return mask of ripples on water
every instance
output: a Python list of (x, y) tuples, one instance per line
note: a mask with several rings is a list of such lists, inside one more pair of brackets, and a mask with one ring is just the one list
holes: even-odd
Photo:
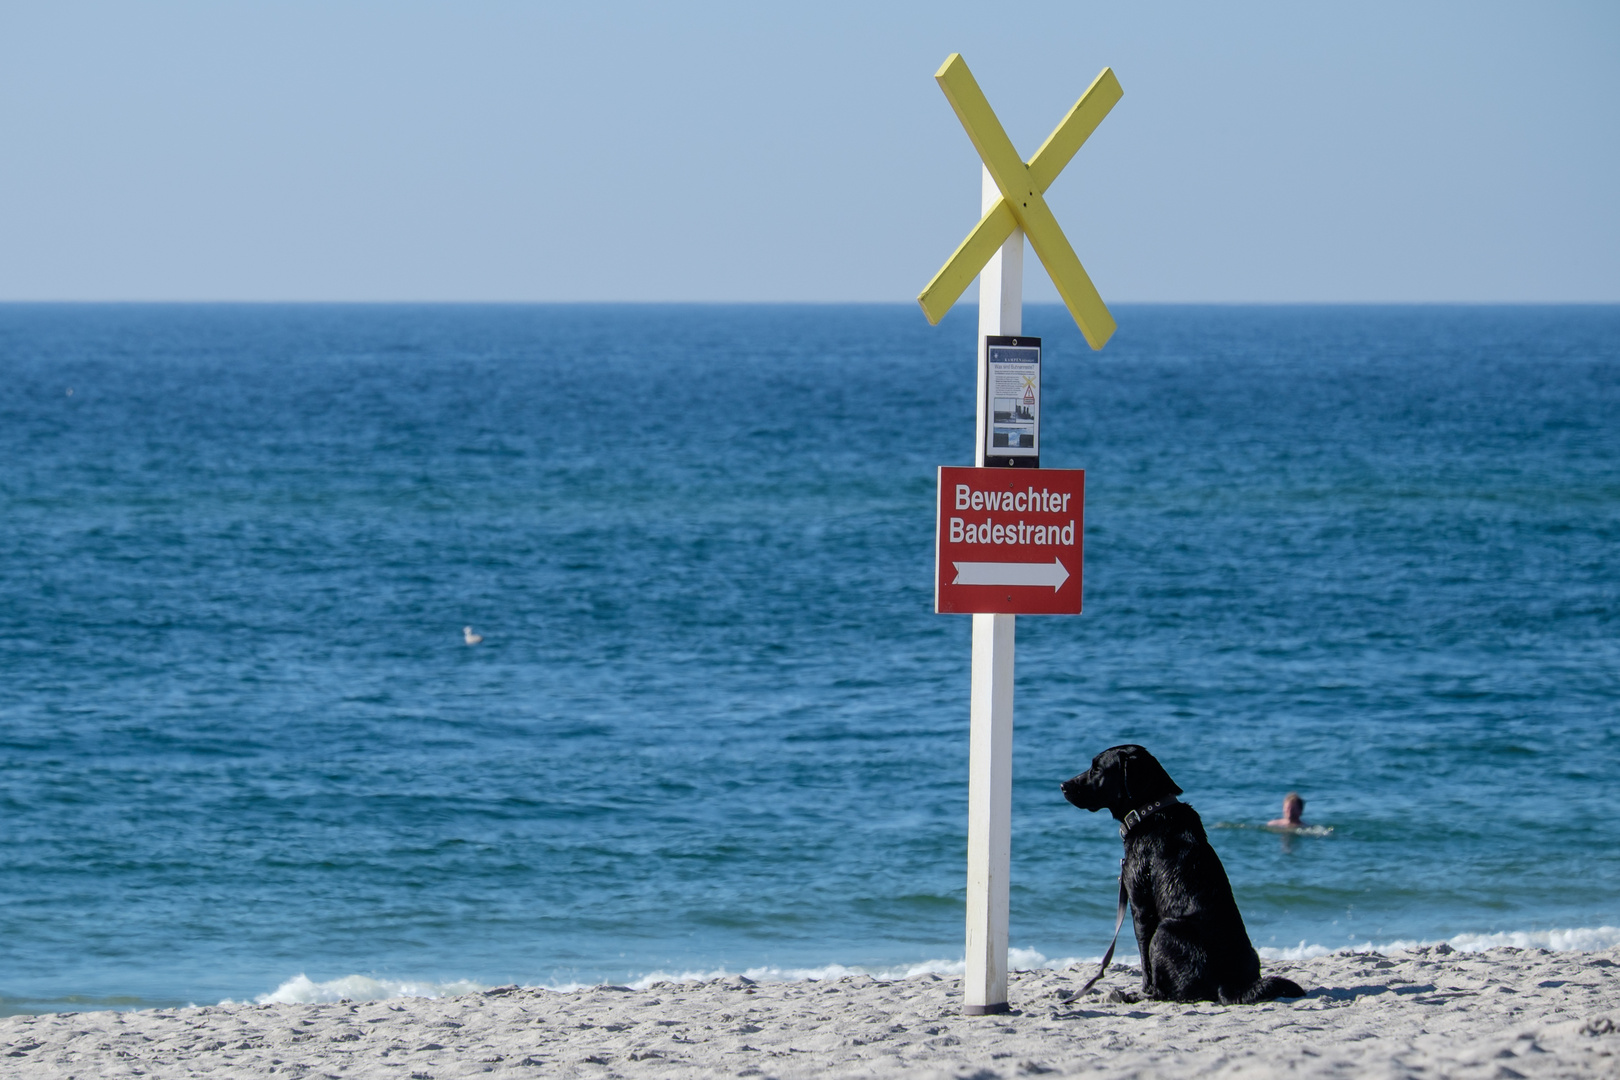
[[(934, 466), (972, 460), (972, 311), (935, 329), (904, 307), (7, 307), (0, 309), (0, 994), (8, 1008), (251, 998), (292, 978), (564, 983), (687, 970), (889, 968), (961, 957), (969, 620), (930, 613)], [(1620, 312), (1613, 308), (1126, 308), (1107, 351), (1091, 355), (1060, 309), (1034, 308), (1026, 326), (1048, 340), (1044, 461), (1088, 470), (1085, 616), (1019, 620), (1012, 939), (1031, 956), (1096, 956), (1111, 930), (1118, 841), (1110, 821), (1072, 810), (1055, 787), (1107, 744), (1138, 740), (1156, 751), (1209, 823), (1264, 823), (1292, 787), (1331, 835), (1284, 838), (1257, 828), (1213, 831), (1256, 943), (1273, 949), (1620, 924), (1620, 830), (1613, 807), (1620, 754)]]

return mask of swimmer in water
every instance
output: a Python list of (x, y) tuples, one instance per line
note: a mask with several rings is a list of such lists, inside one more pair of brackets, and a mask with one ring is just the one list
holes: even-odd
[(1297, 792), (1291, 791), (1285, 795), (1283, 802), (1283, 816), (1267, 823), (1269, 827), (1292, 829), (1297, 829), (1305, 827), (1302, 817), (1305, 801)]

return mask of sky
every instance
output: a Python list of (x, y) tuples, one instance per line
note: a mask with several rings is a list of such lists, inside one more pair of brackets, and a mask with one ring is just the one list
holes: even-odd
[[(1113, 67), (1125, 95), (1047, 193), (1057, 219), (1108, 302), (1620, 302), (1620, 3), (1585, 3), (972, 3), (543, 3), (386, 0), (0, 3), (0, 300), (910, 302), (978, 219), (980, 163), (932, 75), (950, 52), (962, 52), (1020, 152), (1028, 157), (1104, 66)], [(1026, 299), (1057, 300), (1032, 254), (1026, 257)]]

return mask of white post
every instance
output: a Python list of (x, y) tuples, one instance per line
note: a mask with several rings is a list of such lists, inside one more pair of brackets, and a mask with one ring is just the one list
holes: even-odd
[[(967, 895), (966, 900), (966, 969), (964, 977), (964, 1013), (971, 1016), (1007, 1012), (1007, 984), (1015, 616), (1008, 614), (973, 614)], [(977, 414), (975, 464), (983, 468), (989, 410), (987, 396), (988, 362), (984, 344), (986, 335), (1020, 335), (1024, 232), (1017, 228), (980, 274)], [(986, 169), (982, 178), (982, 213), (988, 211), (1002, 195)]]

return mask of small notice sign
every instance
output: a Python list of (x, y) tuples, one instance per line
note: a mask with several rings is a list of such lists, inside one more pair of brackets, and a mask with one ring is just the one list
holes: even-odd
[(1081, 612), (1082, 588), (1084, 470), (1047, 470), (1010, 472), (1000, 468), (940, 467), (939, 480), (936, 557), (936, 613), (1077, 614)]
[(986, 441), (983, 458), (985, 465), (992, 467), (1039, 467), (1041, 339), (1037, 337), (1011, 336), (986, 336), (985, 343), (987, 364)]

